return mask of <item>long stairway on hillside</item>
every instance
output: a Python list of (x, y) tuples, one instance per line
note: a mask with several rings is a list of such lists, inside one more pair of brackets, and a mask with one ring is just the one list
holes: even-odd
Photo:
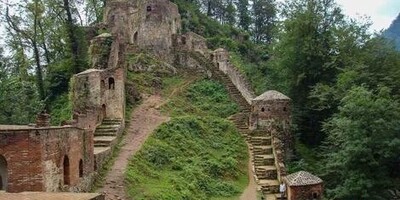
[(265, 130), (249, 130), (249, 125), (248, 123), (251, 110), (251, 106), (246, 100), (241, 93), (228, 77), (228, 76), (221, 71), (206, 58), (201, 54), (197, 52), (192, 52), (191, 56), (195, 59), (202, 65), (212, 72), (212, 77), (224, 84), (233, 100), (240, 106), (240, 112), (234, 115), (229, 118), (246, 139), (252, 156), (253, 170), (254, 177), (259, 187), (258, 190), (261, 190), (267, 200), (273, 200), (280, 199), (278, 177), (275, 159), (273, 152), (271, 133)]

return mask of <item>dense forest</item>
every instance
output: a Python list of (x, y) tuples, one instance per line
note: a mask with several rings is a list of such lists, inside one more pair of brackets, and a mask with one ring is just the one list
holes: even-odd
[[(209, 48), (224, 47), (231, 52), (232, 61), (248, 78), (252, 82), (254, 90), (259, 94), (268, 89), (279, 90), (293, 99), (293, 133), (296, 137), (296, 155), (289, 165), (290, 170), (306, 169), (319, 175), (324, 179), (327, 199), (390, 199), (400, 185), (400, 90), (400, 54), (391, 42), (379, 34), (370, 34), (368, 23), (346, 17), (334, 0), (289, 0), (279, 3), (273, 0), (173, 0), (179, 7), (182, 18), (183, 31), (193, 31), (207, 38)], [(106, 1), (44, 0), (29, 0), (11, 4), (1, 3), (1, 22), (5, 29), (4, 40), (6, 44), (0, 53), (0, 123), (29, 124), (39, 110), (47, 109), (52, 114), (53, 122), (57, 123), (70, 116), (70, 106), (68, 102), (68, 81), (73, 74), (88, 68), (88, 28), (101, 21), (103, 9)], [(385, 36), (397, 29), (399, 20), (397, 19)]]

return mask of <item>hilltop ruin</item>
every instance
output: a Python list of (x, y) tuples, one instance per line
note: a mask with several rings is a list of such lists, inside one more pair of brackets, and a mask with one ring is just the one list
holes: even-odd
[[(255, 177), (262, 191), (267, 195), (274, 195), (278, 193), (279, 182), (284, 180), (286, 173), (284, 162), (290, 151), (292, 140), (290, 133), (291, 114), (290, 99), (277, 91), (269, 91), (257, 98), (243, 75), (231, 64), (228, 51), (221, 49), (213, 51), (208, 49), (206, 39), (192, 32), (182, 33), (181, 18), (176, 5), (167, 0), (155, 0), (119, 1), (107, 1), (103, 23), (97, 26), (100, 34), (91, 40), (90, 55), (90, 69), (73, 76), (70, 89), (73, 108), (72, 120), (65, 122), (60, 126), (49, 126), (49, 116), (44, 113), (38, 115), (36, 125), (30, 126), (22, 126), (0, 125), (0, 189), (11, 193), (27, 191), (54, 192), (68, 191), (73, 192), (85, 192), (90, 190), (96, 173), (108, 158), (123, 131), (126, 118), (126, 74), (129, 67), (128, 55), (140, 52), (147, 52), (171, 65), (178, 65), (204, 72), (224, 83), (233, 97), (241, 107), (241, 112), (231, 118), (248, 141), (252, 152)], [(322, 188), (317, 194), (321, 197)]]

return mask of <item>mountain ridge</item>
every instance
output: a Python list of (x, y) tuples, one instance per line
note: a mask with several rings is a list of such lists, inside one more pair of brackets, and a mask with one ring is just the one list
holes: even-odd
[(388, 29), (386, 29), (383, 33), (383, 37), (387, 38), (388, 39), (392, 42), (393, 42), (397, 50), (400, 50), (400, 12), (399, 14), (392, 22)]

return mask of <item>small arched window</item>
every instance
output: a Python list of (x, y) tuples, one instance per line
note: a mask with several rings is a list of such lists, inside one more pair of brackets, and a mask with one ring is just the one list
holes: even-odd
[(265, 112), (265, 108), (263, 108), (265, 107), (261, 108), (261, 112)]
[(79, 177), (83, 177), (83, 161), (84, 160), (80, 159), (79, 164)]
[(283, 111), (285, 111), (286, 113), (287, 109), (286, 106), (285, 108), (284, 106)]
[(312, 197), (313, 195), (313, 199), (318, 199), (318, 193), (314, 192), (313, 191)]
[(116, 89), (115, 88), (115, 82), (114, 78), (110, 77), (108, 80), (109, 89), (112, 90)]
[(149, 5), (149, 7), (148, 5), (146, 9), (147, 11), (148, 12), (152, 11), (152, 7)]

